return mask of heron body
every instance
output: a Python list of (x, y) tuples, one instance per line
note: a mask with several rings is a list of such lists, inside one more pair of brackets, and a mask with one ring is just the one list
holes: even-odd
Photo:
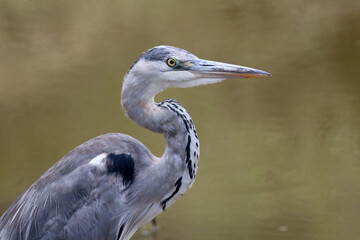
[(198, 167), (199, 151), (199, 141), (192, 119), (185, 109), (175, 100), (171, 99), (155, 104), (154, 96), (165, 89), (173, 87), (190, 87), (219, 82), (228, 78), (255, 77), (270, 75), (260, 70), (235, 65), (203, 60), (182, 49), (168, 46), (159, 46), (146, 51), (132, 66), (124, 78), (121, 103), (128, 117), (143, 127), (165, 136), (166, 147), (162, 157), (156, 157), (139, 141), (127, 135), (116, 133), (105, 134), (91, 139), (72, 150), (53, 166), (22, 194), (15, 201), (0, 219), (0, 240), (31, 239), (95, 239), (128, 240), (141, 225), (149, 221), (173, 204), (194, 182)]

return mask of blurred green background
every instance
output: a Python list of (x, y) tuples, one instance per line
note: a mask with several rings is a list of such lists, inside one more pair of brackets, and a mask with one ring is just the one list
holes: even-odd
[(165, 44), (183, 48), (202, 58), (258, 68), (272, 73), (272, 78), (231, 80), (219, 84), (187, 89), (171, 89), (157, 96), (157, 102), (171, 97), (177, 99), (190, 113), (197, 127), (201, 145), (200, 169), (194, 187), (157, 219), (161, 230), (155, 235), (146, 237), (138, 232), (133, 239), (179, 240), (184, 239), (293, 239), (348, 240), (359, 239), (360, 228), (360, 1), (317, 0), (268, 1), (232, 0), (183, 1), (161, 0), (148, 1), (112, 0), (59, 0), (0, 0), (0, 215), (4, 212), (17, 197), (51, 166), (72, 148), (93, 137), (107, 132), (122, 132), (141, 140), (154, 154), (160, 156), (164, 148), (163, 137), (140, 127), (126, 118), (119, 103), (123, 75), (142, 53), (153, 46)]

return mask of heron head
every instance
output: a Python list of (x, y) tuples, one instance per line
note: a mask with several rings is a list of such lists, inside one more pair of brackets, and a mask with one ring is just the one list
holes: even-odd
[(210, 84), (233, 78), (246, 78), (265, 77), (272, 74), (263, 71), (247, 67), (236, 65), (212, 61), (200, 59), (187, 51), (182, 49), (170, 46), (157, 46), (144, 53), (134, 64), (130, 69), (125, 77), (124, 83), (141, 85), (150, 93), (154, 95), (168, 88), (184, 88), (207, 84)]

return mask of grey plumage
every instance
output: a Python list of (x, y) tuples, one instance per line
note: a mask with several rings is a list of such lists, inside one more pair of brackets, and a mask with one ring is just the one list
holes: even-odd
[[(188, 87), (219, 82), (227, 78), (264, 76), (269, 74), (255, 69), (203, 60), (182, 49), (168, 46), (160, 46), (149, 50), (136, 61), (124, 78), (121, 103), (128, 117), (140, 125), (165, 136), (166, 147), (163, 156), (159, 158), (155, 156), (139, 141), (129, 136), (118, 133), (105, 134), (94, 138), (73, 149), (43, 175), (13, 203), (0, 219), (0, 240), (31, 239), (79, 239), (128, 240), (139, 227), (159, 214), (168, 207), (192, 185), (197, 172), (199, 153), (199, 141), (192, 119), (183, 107), (174, 100), (170, 99), (158, 104), (154, 102), (154, 95), (170, 87)], [(168, 59), (173, 60), (170, 65)]]
[[(151, 163), (152, 154), (137, 140), (125, 135), (113, 133), (99, 136), (84, 143), (70, 152), (51, 168), (25, 192), (18, 198), (3, 216), (0, 223), (0, 229), (6, 229), (0, 236), (4, 239), (111, 239), (107, 236), (115, 236), (121, 216), (129, 215), (125, 201), (120, 197), (124, 187), (114, 174), (105, 174), (96, 167), (88, 164), (89, 160), (103, 153), (128, 153), (133, 156), (137, 171), (141, 171)], [(119, 211), (115, 217), (113, 213), (115, 209)], [(17, 217), (17, 211), (21, 212), (21, 217)], [(123, 222), (127, 220), (124, 216)]]

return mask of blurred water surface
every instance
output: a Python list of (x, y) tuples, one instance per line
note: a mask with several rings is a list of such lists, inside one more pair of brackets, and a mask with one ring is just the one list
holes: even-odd
[(196, 183), (181, 199), (158, 218), (160, 230), (155, 236), (144, 237), (137, 233), (133, 239), (272, 239), (348, 239), (358, 239), (360, 235), (360, 80), (360, 2), (327, 0), (229, 1), (210, 0), (206, 1), (135, 1), (125, 0), (82, 1), (78, 0), (48, 1), (0, 0), (0, 213), (4, 212), (17, 197), (51, 166), (72, 148), (93, 137), (108, 132), (123, 132), (140, 140), (157, 155), (161, 155), (164, 148), (163, 137), (141, 128), (126, 118), (119, 104), (122, 79), (127, 70), (143, 51), (154, 46), (164, 44), (177, 46), (188, 50), (201, 58), (227, 62), (258, 68), (273, 73), (272, 77), (264, 79), (229, 80), (220, 84), (189, 89), (171, 89), (157, 96), (157, 102), (170, 97), (177, 99), (190, 113), (197, 127), (202, 146), (199, 171)]

